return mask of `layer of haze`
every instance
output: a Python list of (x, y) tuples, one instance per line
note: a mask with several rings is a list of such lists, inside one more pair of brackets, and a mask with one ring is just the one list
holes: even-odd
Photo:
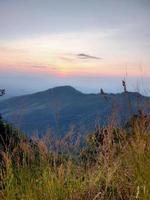
[(133, 90), (141, 89), (144, 94), (145, 91), (149, 93), (148, 88), (150, 81), (150, 0), (12, 0), (0, 0), (0, 87), (4, 87), (8, 91), (9, 95), (18, 95), (30, 92), (38, 91), (60, 85), (71, 85), (85, 92), (99, 92), (100, 87), (109, 92), (119, 92), (122, 90), (121, 85), (121, 80), (125, 77), (128, 82), (128, 89)]

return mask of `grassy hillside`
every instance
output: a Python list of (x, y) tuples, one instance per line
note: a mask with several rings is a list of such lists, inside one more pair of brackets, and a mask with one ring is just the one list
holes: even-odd
[[(78, 139), (71, 145), (69, 136), (64, 140), (57, 141), (55, 151), (49, 148), (50, 141), (46, 138), (41, 139), (35, 138), (29, 141), (23, 138), (9, 152), (9, 144), (7, 149), (1, 149), (1, 158), (2, 160), (0, 170), (0, 199), (5, 200), (75, 200), (132, 200), (137, 199), (146, 200), (150, 199), (150, 122), (149, 117), (142, 114), (133, 117), (124, 129), (117, 129), (111, 124), (104, 128), (97, 127), (97, 130), (92, 134), (88, 136), (86, 144), (79, 152), (76, 151), (79, 142)], [(65, 149), (60, 153), (60, 148), (57, 152), (57, 146), (60, 146)]]

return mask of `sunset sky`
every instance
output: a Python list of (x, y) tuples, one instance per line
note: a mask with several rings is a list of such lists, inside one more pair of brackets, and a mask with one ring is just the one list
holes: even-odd
[(148, 92), (148, 86), (150, 83), (150, 0), (0, 0), (0, 88), (5, 88), (10, 95), (16, 95), (38, 91), (60, 85), (71, 85), (84, 92), (98, 92), (101, 87), (108, 92), (121, 92), (121, 80), (126, 77), (129, 89), (134, 90), (140, 89)]

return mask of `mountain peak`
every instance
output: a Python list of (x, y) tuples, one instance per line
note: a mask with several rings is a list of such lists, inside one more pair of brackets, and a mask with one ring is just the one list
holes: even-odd
[(73, 87), (68, 85), (63, 85), (65, 86), (60, 86), (52, 88), (46, 91), (51, 92), (52, 92), (56, 93), (54, 92), (59, 93), (63, 93), (67, 94), (65, 93), (70, 94), (83, 94), (81, 92), (77, 90)]

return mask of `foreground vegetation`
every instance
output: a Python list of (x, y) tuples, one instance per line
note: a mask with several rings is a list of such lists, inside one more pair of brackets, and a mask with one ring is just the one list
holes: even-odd
[[(48, 140), (34, 138), (30, 140), (20, 134), (9, 125), (0, 120), (1, 142), (1, 150), (0, 154), (1, 159), (0, 174), (0, 199), (3, 200), (99, 200), (130, 200), (139, 199), (146, 200), (150, 199), (150, 127), (149, 118), (143, 115), (138, 116), (134, 116), (124, 129), (118, 129), (111, 125), (105, 128), (98, 127), (94, 134), (89, 135), (84, 146), (78, 152), (77, 149), (78, 141), (74, 142), (70, 147), (67, 139), (57, 141), (58, 146), (62, 147), (58, 151), (54, 150), (48, 144)], [(6, 139), (5, 135), (9, 136)]]

